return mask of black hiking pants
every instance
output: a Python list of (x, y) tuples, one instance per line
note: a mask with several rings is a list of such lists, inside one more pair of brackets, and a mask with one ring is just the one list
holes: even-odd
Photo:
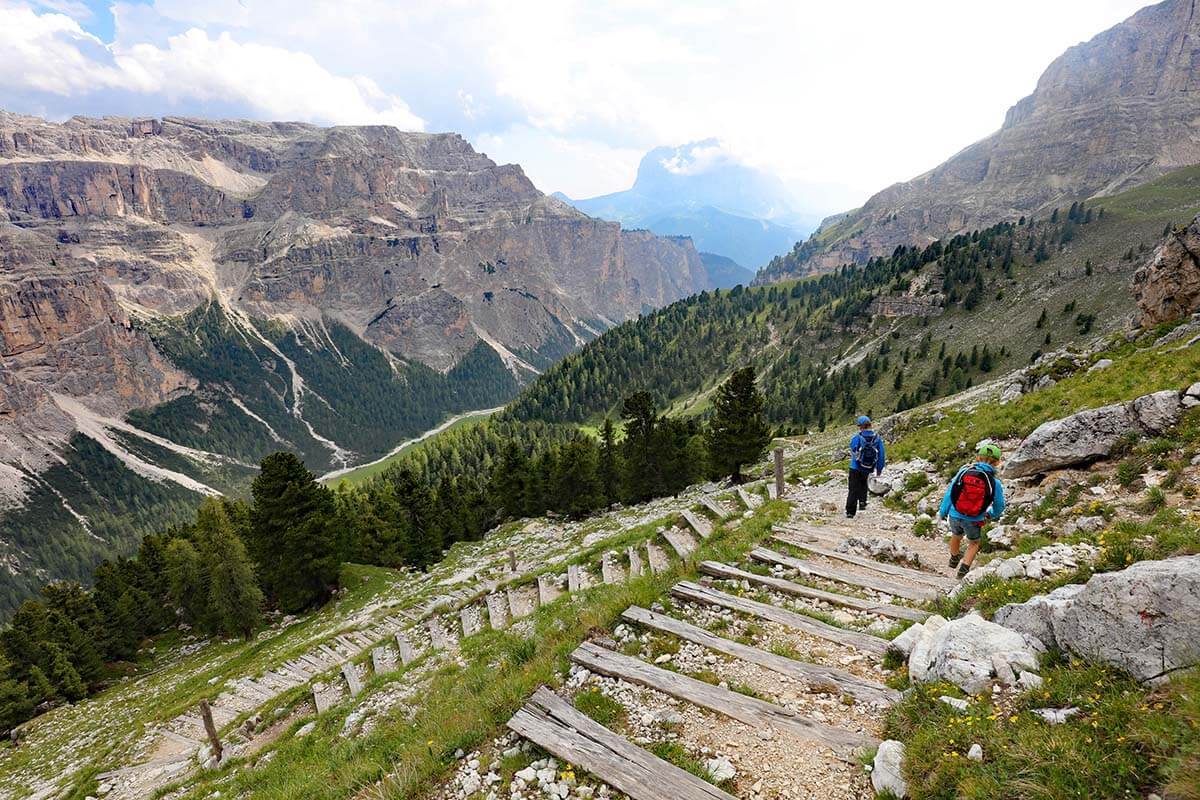
[(860, 508), (865, 508), (868, 495), (868, 479), (871, 474), (869, 470), (850, 469), (848, 477), (848, 492), (846, 504), (846, 514), (852, 518)]

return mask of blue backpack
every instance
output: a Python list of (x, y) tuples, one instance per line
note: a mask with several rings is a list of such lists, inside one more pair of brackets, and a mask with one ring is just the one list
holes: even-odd
[(861, 432), (860, 437), (861, 445), (853, 455), (854, 455), (860, 469), (868, 471), (874, 469), (878, 461), (879, 450), (876, 434), (871, 430)]

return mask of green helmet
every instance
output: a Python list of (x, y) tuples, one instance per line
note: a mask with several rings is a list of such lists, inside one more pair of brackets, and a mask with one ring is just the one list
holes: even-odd
[(977, 444), (977, 454), (997, 459), (1001, 459), (1001, 450), (999, 446), (990, 440), (983, 440)]

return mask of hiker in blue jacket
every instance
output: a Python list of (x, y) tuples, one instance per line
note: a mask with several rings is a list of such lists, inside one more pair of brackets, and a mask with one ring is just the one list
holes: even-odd
[(859, 432), (851, 439), (850, 446), (851, 458), (848, 479), (848, 492), (846, 504), (846, 518), (854, 518), (858, 510), (866, 508), (868, 495), (868, 480), (872, 472), (881, 474), (885, 465), (885, 451), (882, 439), (871, 429), (872, 423), (869, 417), (864, 415), (857, 418)]
[[(982, 544), (982, 527), (990, 520), (998, 519), (1005, 510), (1004, 488), (994, 472), (1001, 461), (1001, 449), (995, 444), (984, 439), (977, 447), (977, 461), (959, 470), (947, 489), (938, 512), (938, 517), (945, 520), (948, 516), (951, 533), (949, 567), (958, 567), (957, 576), (960, 580), (968, 573)], [(969, 542), (965, 556), (961, 554), (961, 542), (964, 535)]]

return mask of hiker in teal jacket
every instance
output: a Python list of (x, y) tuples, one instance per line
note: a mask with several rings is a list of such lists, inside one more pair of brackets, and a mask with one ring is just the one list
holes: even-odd
[(868, 494), (868, 480), (872, 472), (878, 475), (882, 473), (885, 463), (885, 450), (882, 438), (871, 429), (872, 423), (869, 417), (863, 415), (856, 420), (860, 431), (851, 439), (850, 446), (851, 459), (848, 477), (848, 494), (846, 504), (846, 518), (854, 518), (858, 510), (866, 509)]
[[(976, 462), (960, 469), (948, 487), (938, 512), (939, 518), (949, 519), (951, 534), (949, 567), (958, 566), (957, 576), (960, 580), (968, 573), (982, 544), (982, 529), (988, 520), (998, 519), (1005, 510), (1004, 488), (994, 472), (1001, 461), (1001, 450), (996, 444), (985, 440), (978, 445)], [(964, 535), (968, 541), (967, 554), (961, 556), (961, 542)]]

